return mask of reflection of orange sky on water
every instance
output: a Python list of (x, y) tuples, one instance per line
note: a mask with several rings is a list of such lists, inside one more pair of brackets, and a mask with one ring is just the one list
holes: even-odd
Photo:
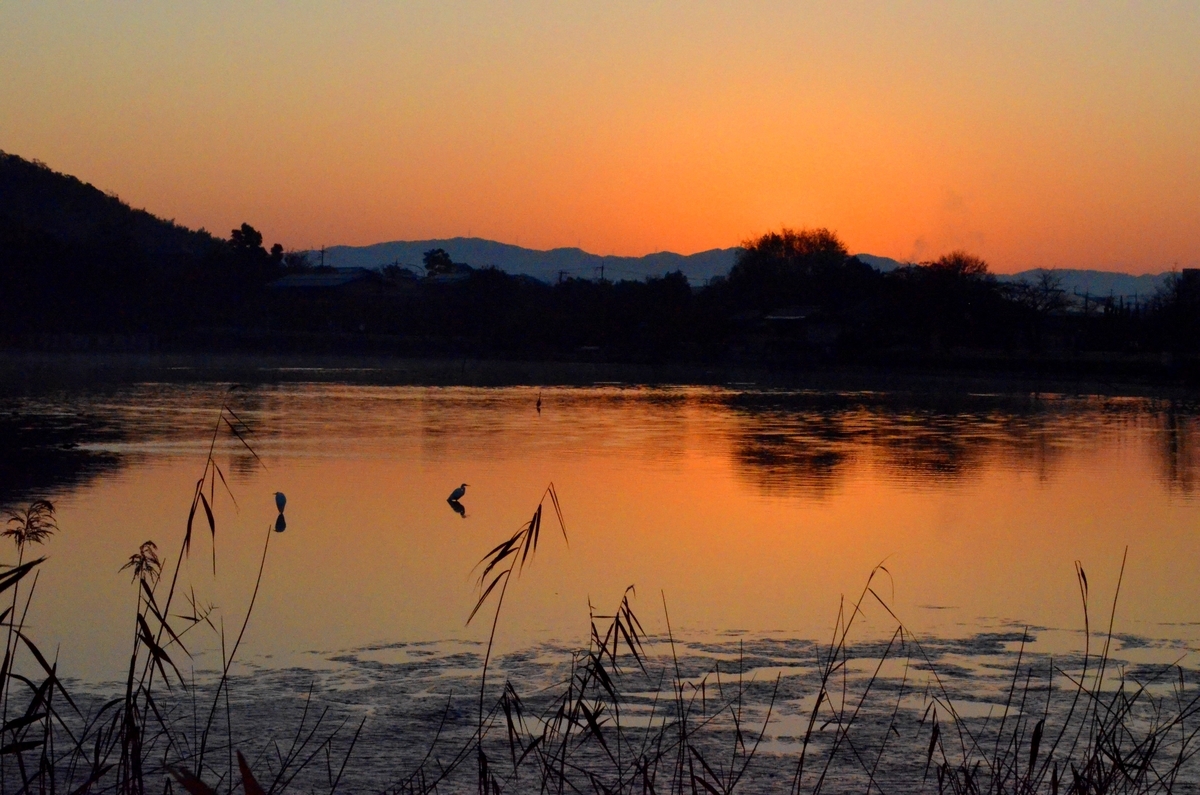
[(727, 247), (780, 224), (836, 228), (854, 251), (927, 259), (959, 246), (981, 253), (1001, 272), (1039, 266), (1127, 268), (1141, 273), (1200, 263), (1195, 229), (1200, 227), (1200, 20), (1193, 5), (914, 3), (905, 4), (551, 5), (515, 3), (327, 5), (159, 4), (152, 6), (1, 4), (0, 28), (0, 148), (45, 161), (166, 217), (221, 233), (245, 220), (292, 247), (473, 235), (540, 248), (579, 245), (602, 254)]
[[(897, 478), (870, 455), (859, 456), (838, 484), (817, 497), (774, 490), (748, 479), (713, 426), (712, 409), (691, 403), (662, 409), (674, 429), (640, 451), (589, 432), (590, 453), (545, 449), (485, 457), (451, 435), (432, 449), (421, 433), (384, 447), (266, 456), (271, 469), (243, 477), (232, 485), (243, 507), (237, 516), (225, 500), (218, 512), (218, 588), (210, 587), (208, 530), (201, 521), (192, 564), (201, 597), (231, 608), (225, 627), (235, 625), (250, 591), (263, 533), (274, 517), (272, 491), (288, 493), (288, 532), (273, 537), (263, 588), (245, 650), (248, 655), (339, 649), (379, 641), (486, 638), (486, 622), (463, 629), (474, 596), (469, 571), (480, 555), (528, 516), (547, 481), (556, 482), (568, 521), (570, 549), (547, 523), (537, 559), (509, 591), (500, 638), (505, 647), (550, 638), (577, 642), (585, 637), (589, 596), (600, 613), (609, 612), (627, 584), (638, 586), (637, 608), (648, 631), (663, 631), (659, 590), (667, 595), (674, 627), (695, 635), (739, 629), (825, 637), (842, 595), (858, 592), (872, 566), (885, 558), (895, 581), (897, 612), (919, 632), (965, 634), (980, 630), (980, 616), (1066, 628), (1081, 624), (1071, 562), (1081, 558), (1092, 582), (1094, 621), (1105, 619), (1122, 550), (1130, 545), (1129, 564), (1116, 628), (1162, 638), (1195, 634), (1161, 622), (1196, 622), (1200, 591), (1193, 573), (1200, 549), (1194, 503), (1171, 499), (1154, 473), (1153, 453), (1136, 435), (1061, 455), (1050, 473), (994, 455), (966, 479), (916, 484)], [(173, 458), (136, 465), (61, 502), (61, 535), (52, 541), (34, 616), (38, 636), (61, 641), (64, 671), (77, 666), (119, 675), (134, 592), (116, 568), (149, 535), (173, 556), (199, 460)], [(465, 521), (448, 509), (444, 494), (464, 478), (470, 483)], [(431, 408), (428, 427), (453, 425), (454, 413), (438, 418)], [(637, 407), (583, 408), (572, 411), (628, 412)]]

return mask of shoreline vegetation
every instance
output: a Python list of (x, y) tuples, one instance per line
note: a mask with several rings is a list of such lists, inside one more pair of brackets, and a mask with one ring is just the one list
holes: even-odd
[(744, 242), (728, 274), (694, 285), (681, 270), (633, 281), (561, 275), (553, 284), (505, 272), (485, 262), (459, 263), (441, 248), (425, 252), (422, 263), (379, 263), (377, 268), (337, 270), (313, 261), (312, 252), (288, 252), (245, 223), (225, 238), (160, 219), (41, 164), (0, 152), (0, 289), (14, 309), (0, 318), (0, 347), (10, 357), (45, 355), (328, 358), (338, 356), (427, 362), (409, 369), (438, 371), (439, 362), (475, 363), (497, 383), (558, 380), (497, 373), (504, 368), (545, 369), (563, 379), (585, 378), (583, 371), (635, 374), (599, 379), (644, 382), (797, 381), (831, 372), (876, 372), (902, 378), (935, 376), (1079, 380), (1182, 386), (1200, 385), (1200, 270), (1175, 272), (1153, 296), (1080, 295), (1067, 291), (1052, 269), (1029, 281), (1001, 282), (982, 259), (962, 250), (884, 272), (853, 256), (834, 232), (819, 228), (769, 232)]
[(845, 392), (857, 391), (938, 394), (1052, 394), (1148, 397), (1189, 401), (1200, 397), (1200, 385), (1179, 377), (1174, 361), (1150, 354), (1122, 357), (1120, 369), (1107, 360), (1047, 356), (1025, 362), (1026, 367), (1008, 370), (1003, 359), (943, 359), (940, 364), (913, 364), (909, 366), (830, 365), (803, 369), (675, 363), (667, 364), (573, 361), (545, 361), (320, 353), (277, 354), (248, 352), (192, 353), (97, 351), (62, 352), (0, 349), (0, 395), (53, 389), (146, 383), (240, 383), (248, 385), (294, 383), (339, 383), (374, 386), (443, 386), (448, 387), (569, 386), (695, 386)]
[[(240, 626), (225, 627), (219, 608), (204, 601), (202, 577), (217, 576), (218, 519), (236, 503), (214, 454), (220, 437), (236, 440), (257, 461), (251, 429), (227, 401), (215, 418), (209, 450), (174, 554), (147, 539), (115, 576), (129, 576), (136, 597), (130, 663), (122, 693), (105, 702), (72, 697), (55, 662), (39, 648), (24, 621), (45, 556), (32, 557), (53, 536), (78, 530), (58, 527), (52, 503), (40, 499), (9, 515), (4, 535), (15, 543), (17, 561), (0, 575), (6, 650), (0, 672), (0, 792), (187, 792), (193, 795), (347, 791), (357, 769), (383, 764), (388, 783), (371, 789), (386, 793), (531, 792), (679, 793), (897, 791), (1070, 795), (1173, 792), (1196, 786), (1200, 701), (1196, 671), (1178, 664), (1119, 666), (1113, 659), (1123, 562), (1112, 601), (1096, 608), (1082, 564), (1074, 564), (1082, 613), (1082, 650), (1057, 657), (1025, 655), (1029, 634), (996, 640), (1016, 644), (1017, 661), (984, 715), (958, 708), (973, 696), (971, 674), (950, 659), (939, 662), (889, 605), (886, 567), (875, 567), (860, 592), (840, 601), (831, 637), (767, 679), (745, 678), (746, 649), (707, 670), (682, 656), (671, 628), (667, 594), (660, 595), (666, 637), (651, 638), (638, 615), (644, 603), (630, 586), (609, 615), (592, 606), (589, 643), (570, 652), (562, 677), (548, 688), (529, 688), (523, 679), (488, 675), (494, 639), (503, 628), (506, 592), (537, 559), (539, 543), (569, 543), (566, 516), (552, 484), (545, 489), (529, 519), (479, 558), (476, 607), (465, 620), (482, 622), (488, 641), (479, 662), (478, 685), (446, 703), (417, 736), (388, 735), (390, 743), (416, 748), (420, 758), (395, 770), (388, 760), (355, 752), (371, 717), (368, 713), (336, 715), (307, 695), (295, 724), (264, 731), (238, 723), (246, 709), (262, 714), (263, 704), (243, 704), (230, 670), (248, 631), (275, 529), (267, 528), (257, 578)], [(215, 682), (199, 682), (187, 672), (197, 632), (219, 639), (222, 663)], [(881, 639), (863, 640), (856, 635), (869, 615), (890, 627)], [(787, 737), (770, 733), (787, 709), (792, 719)]]

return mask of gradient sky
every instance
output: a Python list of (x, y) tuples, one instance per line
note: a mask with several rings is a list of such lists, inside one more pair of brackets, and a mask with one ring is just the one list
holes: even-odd
[(167, 218), (220, 233), (246, 220), (289, 248), (470, 235), (541, 248), (576, 245), (598, 253), (690, 252), (729, 245), (781, 225), (832, 227), (854, 251), (925, 260), (960, 246), (982, 255), (1000, 272), (1036, 267), (1092, 267), (1149, 272), (1200, 264), (1200, 3), (758, 2), (717, 3), (417, 2), (395, 3), (58, 3), (5, 1), (0, 14), (0, 149), (40, 160)]

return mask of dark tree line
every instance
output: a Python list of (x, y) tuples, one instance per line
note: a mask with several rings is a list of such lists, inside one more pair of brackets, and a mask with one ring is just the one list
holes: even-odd
[(1178, 276), (1148, 305), (1129, 307), (1116, 300), (1081, 302), (1065, 293), (1051, 271), (1031, 284), (1002, 284), (982, 260), (962, 251), (883, 274), (849, 254), (841, 240), (829, 230), (780, 230), (747, 242), (728, 276), (698, 288), (678, 272), (642, 281), (566, 280), (553, 285), (455, 261), (441, 248), (426, 252), (421, 269), (387, 266), (351, 283), (305, 288), (280, 277), (319, 273), (305, 255), (265, 246), (261, 233), (245, 223), (224, 239), (159, 219), (40, 164), (0, 153), (0, 293), (6, 300), (0, 318), (1, 338), (15, 345), (35, 334), (151, 334), (165, 347), (201, 349), (217, 346), (301, 350), (369, 350), (421, 355), (461, 355), (787, 364), (831, 362), (882, 363), (963, 355), (1025, 357), (1050, 352), (1074, 354), (1194, 354), (1200, 351), (1200, 283), (1190, 271)]
[(342, 294), (281, 291), (268, 296), (272, 328), (312, 335), (337, 331), (407, 352), (609, 359), (628, 361), (735, 361), (789, 364), (836, 362), (883, 363), (905, 359), (929, 361), (964, 355), (1009, 356), (1098, 353), (1137, 354), (1153, 351), (1195, 352), (1200, 301), (1182, 277), (1149, 307), (1132, 308), (1110, 301), (1073, 302), (1050, 272), (1031, 285), (998, 282), (982, 259), (961, 251), (884, 274), (848, 254), (840, 239), (826, 229), (775, 232), (747, 242), (729, 276), (697, 289), (680, 272), (641, 281), (565, 280), (553, 286), (490, 268), (469, 268), (438, 251), (426, 253), (426, 275), (388, 270)]

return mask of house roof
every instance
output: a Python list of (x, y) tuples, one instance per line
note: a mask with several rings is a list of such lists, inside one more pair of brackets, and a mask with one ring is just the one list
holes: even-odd
[(269, 283), (268, 287), (275, 289), (324, 289), (340, 287), (362, 280), (370, 276), (372, 272), (364, 268), (345, 268), (330, 272), (293, 274), (279, 278)]
[(790, 306), (772, 310), (763, 319), (767, 321), (795, 321), (804, 320), (817, 313), (818, 307), (812, 306)]

